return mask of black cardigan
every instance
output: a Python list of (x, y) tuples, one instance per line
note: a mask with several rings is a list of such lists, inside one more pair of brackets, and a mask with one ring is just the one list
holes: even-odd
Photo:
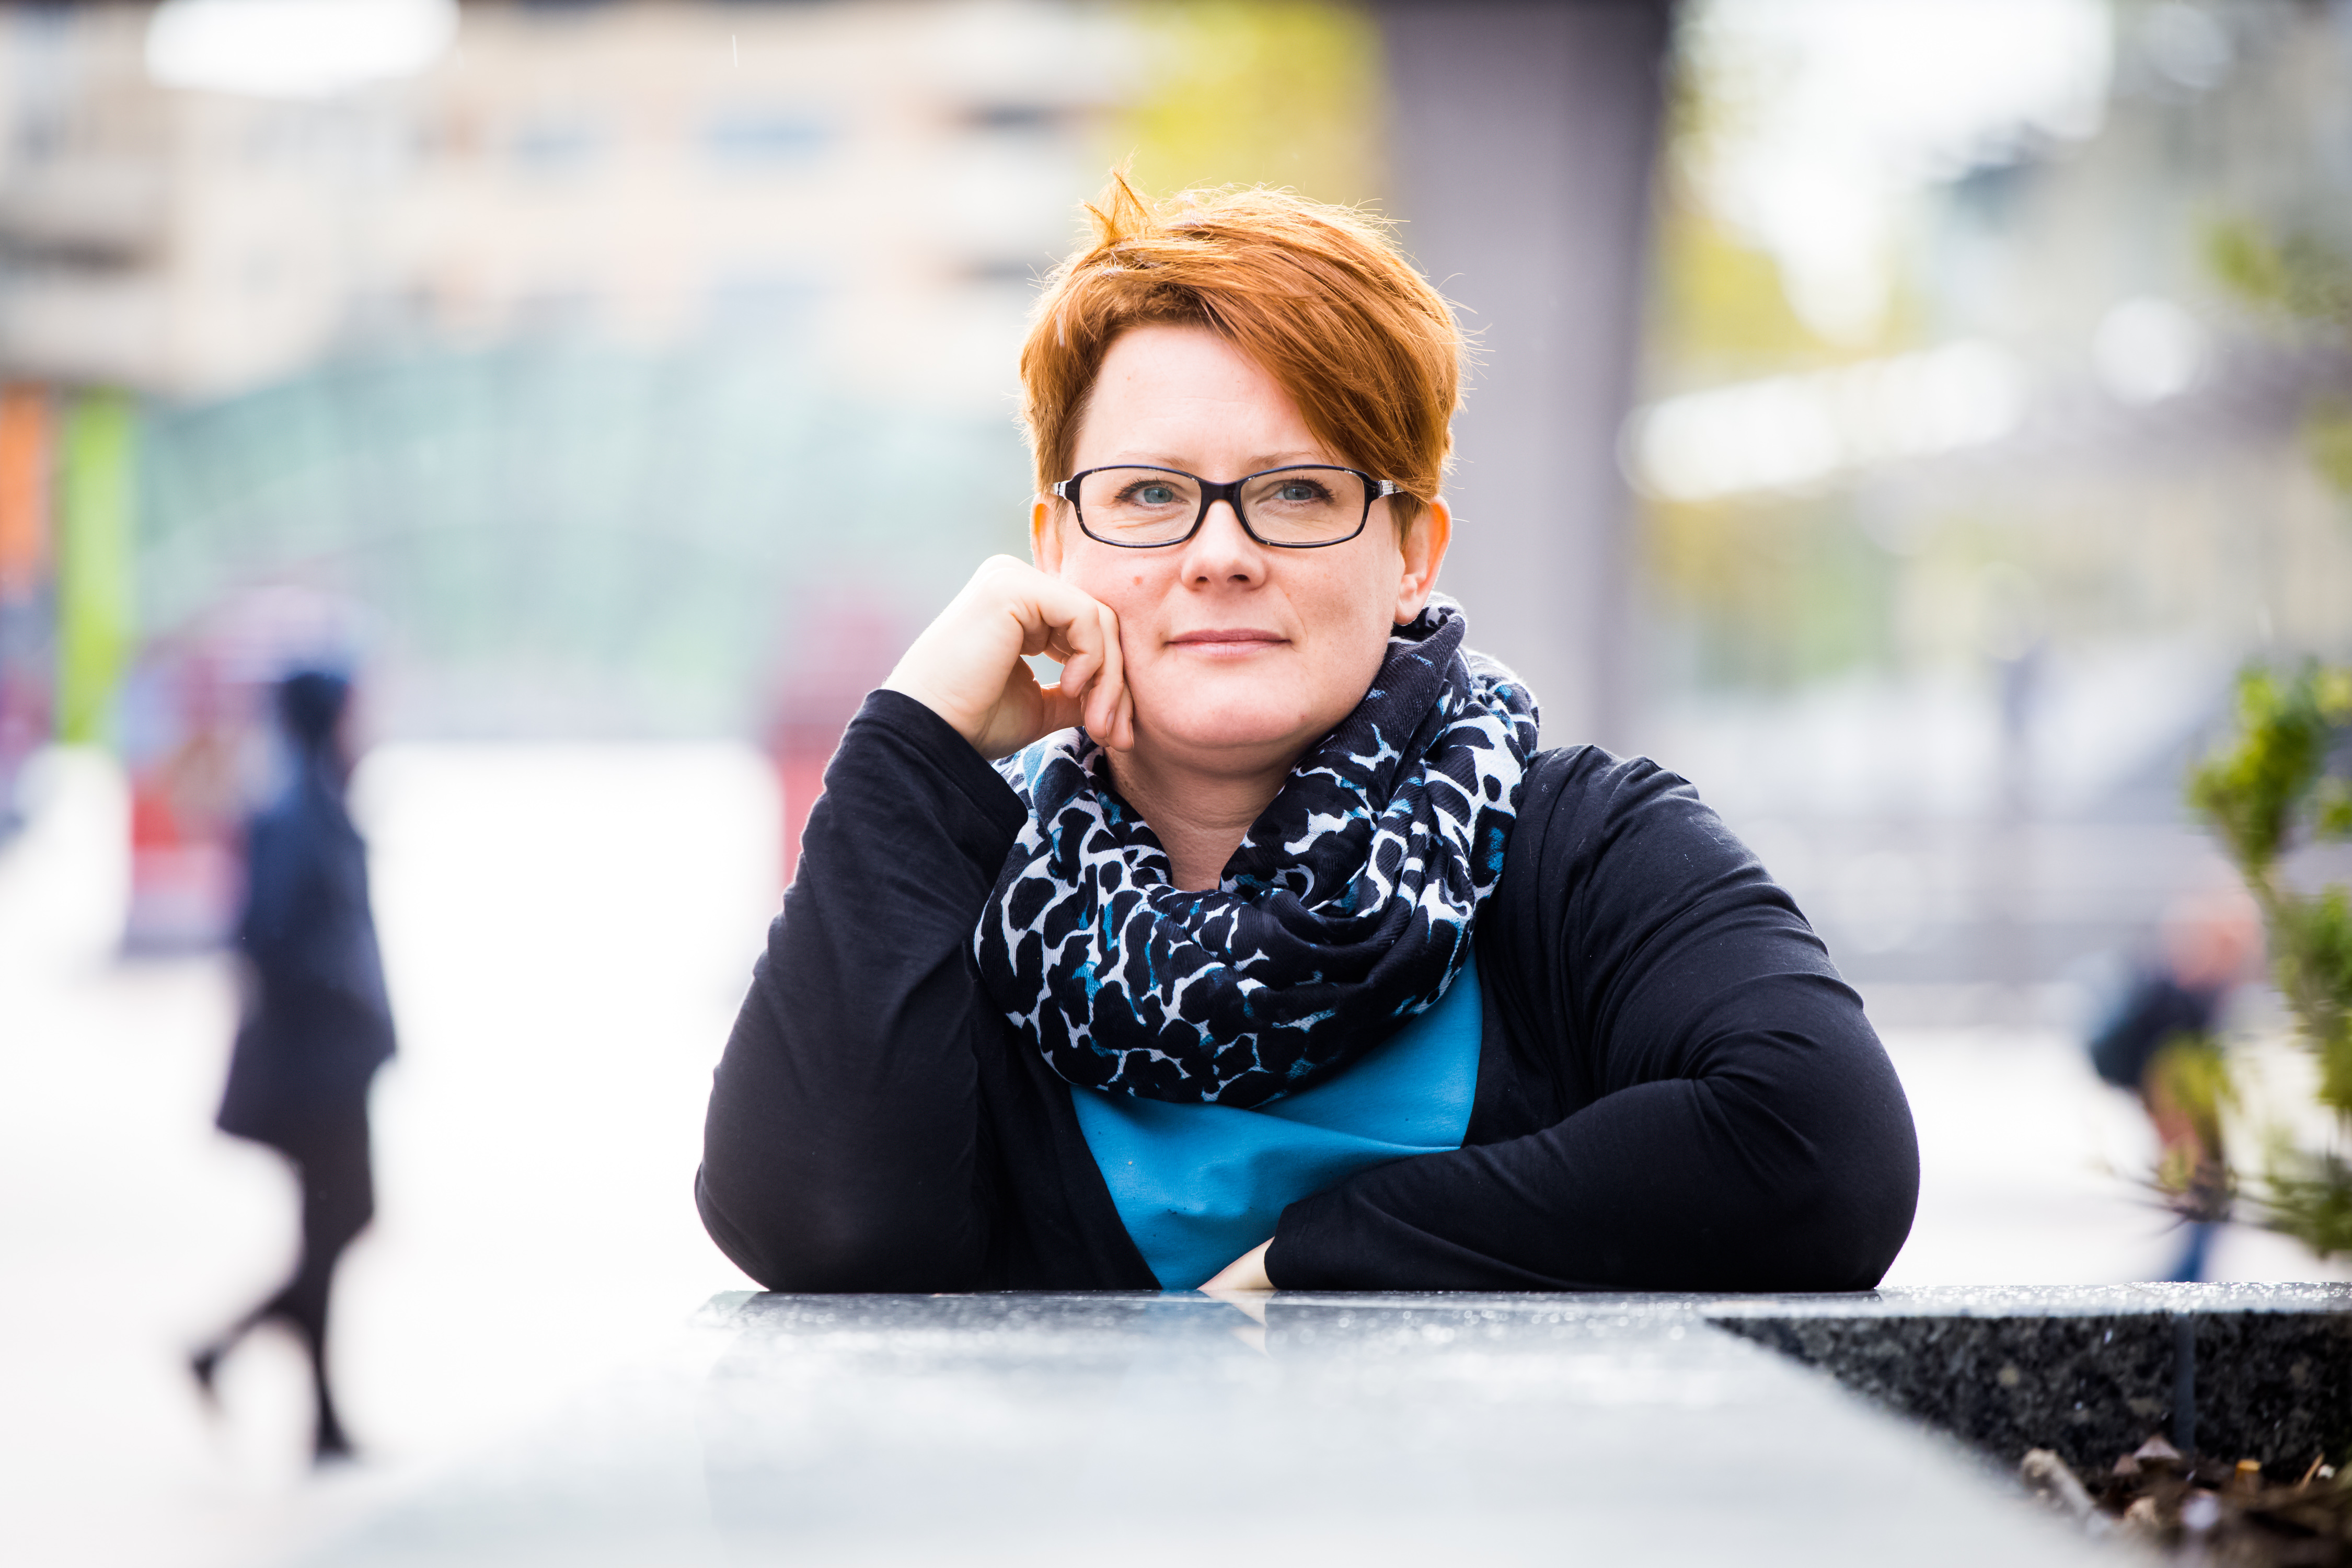
[[(1685, 782), (1648, 763), (1576, 746), (1534, 760), (1501, 882), (1475, 927), (1485, 1034), (1465, 1147), (1374, 1167), (1284, 1210), (1266, 1262), (1281, 1289), (1839, 1290), (1874, 1287), (1906, 1239), (1917, 1195), (1917, 1152), (1906, 1100), (1861, 1006), (1792, 903)], [(1087, 1149), (1065, 1083), (1016, 1036), (982, 990), (969, 951), (977, 920), (1024, 816), (1013, 790), (948, 724), (910, 698), (877, 691), (846, 731), (804, 831), (800, 864), (716, 1076), (696, 1197), (708, 1231), (731, 1259), (769, 1289), (799, 1291), (1156, 1289)]]

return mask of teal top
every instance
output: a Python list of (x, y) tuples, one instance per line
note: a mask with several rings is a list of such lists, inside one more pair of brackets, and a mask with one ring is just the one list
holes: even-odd
[(1071, 1093), (1081, 1127), (1128, 1231), (1164, 1289), (1192, 1289), (1274, 1234), (1282, 1208), (1370, 1167), (1403, 1158), (1461, 1147), (1473, 1106), (1482, 1036), (1480, 993), (1474, 959), (1465, 962), (1444, 996), (1401, 1031), (1332, 1077), (1250, 1110), (1215, 1104), (1175, 1104), (1073, 1086)]

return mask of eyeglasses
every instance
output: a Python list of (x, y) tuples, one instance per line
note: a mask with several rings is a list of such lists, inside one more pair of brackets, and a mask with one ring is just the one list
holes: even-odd
[(1181, 470), (1147, 466), (1112, 466), (1087, 470), (1050, 487), (1052, 494), (1074, 504), (1082, 531), (1098, 542), (1123, 548), (1155, 548), (1183, 542), (1198, 532), (1212, 505), (1221, 500), (1231, 504), (1244, 531), (1262, 545), (1289, 549), (1320, 548), (1347, 542), (1364, 530), (1373, 500), (1402, 493), (1401, 484), (1339, 466), (1298, 465), (1261, 471), (1226, 483), (1215, 483)]

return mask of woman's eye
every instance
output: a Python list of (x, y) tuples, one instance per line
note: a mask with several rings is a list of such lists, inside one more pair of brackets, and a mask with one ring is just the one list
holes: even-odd
[(1165, 506), (1172, 503), (1176, 498), (1172, 487), (1162, 484), (1150, 484), (1138, 487), (1132, 494), (1132, 499), (1140, 504), (1150, 506)]
[(1324, 491), (1320, 486), (1309, 481), (1291, 481), (1285, 484), (1278, 493), (1278, 500), (1286, 503), (1305, 504), (1317, 502), (1324, 499)]

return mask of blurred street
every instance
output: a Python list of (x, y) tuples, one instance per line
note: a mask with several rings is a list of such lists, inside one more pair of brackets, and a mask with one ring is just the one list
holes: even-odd
[(0, 1493), (12, 1563), (192, 1564), (259, 1562), (350, 1516), (419, 1471), (475, 1448), (622, 1360), (714, 1292), (749, 1284), (704, 1238), (689, 1195), (708, 1080), (776, 899), (776, 802), (770, 772), (748, 748), (711, 745), (640, 749), (390, 747), (371, 759), (354, 791), (373, 845), (382, 925), (403, 1050), (375, 1090), (380, 1215), (343, 1265), (332, 1347), (362, 1463), (311, 1481), (305, 1377), (294, 1342), (267, 1331), (224, 1366), (221, 1421), (208, 1420), (183, 1360), (196, 1338), (279, 1275), (294, 1249), (294, 1185), (276, 1155), (211, 1130), (235, 1016), (231, 973), (225, 956), (114, 963), (122, 897), (122, 786), (107, 763), (84, 754), (42, 758), (34, 824), (0, 855), (0, 1238), (12, 1285), (0, 1300), (0, 1361), (11, 1414), (0, 1440)]

